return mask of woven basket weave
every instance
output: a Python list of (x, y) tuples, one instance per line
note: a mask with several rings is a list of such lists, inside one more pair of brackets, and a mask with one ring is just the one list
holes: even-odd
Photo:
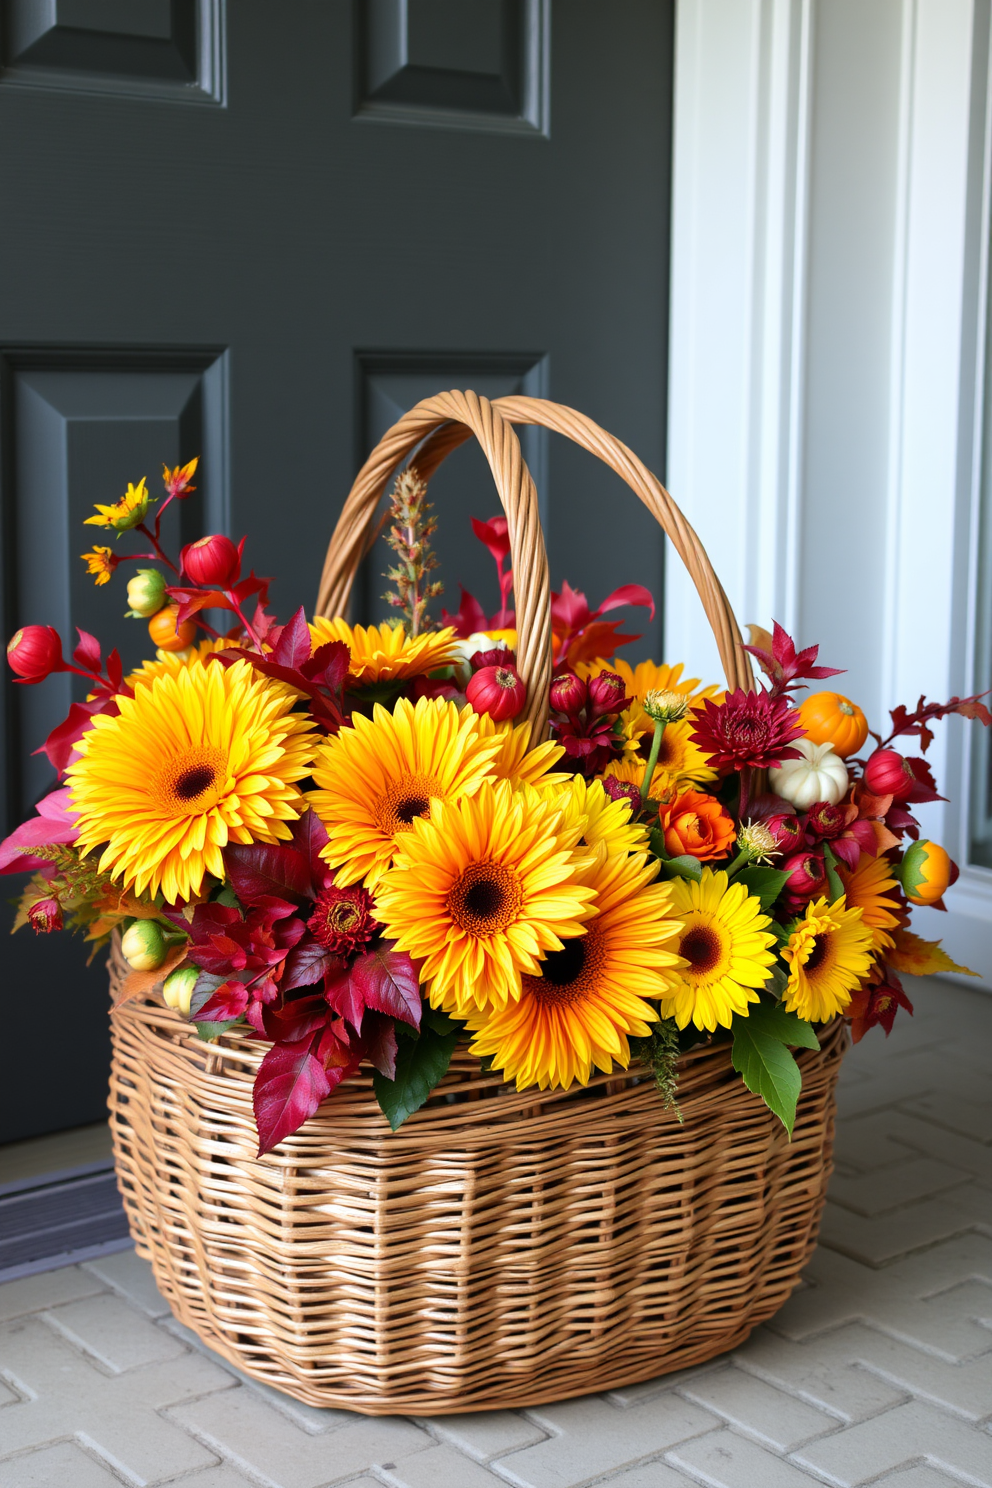
[[(345, 1081), (303, 1128), (259, 1160), (250, 1090), (265, 1046), (228, 1034), (205, 1046), (182, 1018), (155, 1000), (133, 1000), (114, 1008), (110, 1107), (118, 1176), (134, 1239), (177, 1317), (238, 1367), (306, 1402), (368, 1413), (445, 1413), (525, 1406), (616, 1387), (697, 1363), (736, 1345), (788, 1297), (815, 1242), (830, 1167), (835, 1085), (846, 1037), (839, 1019), (823, 1033), (820, 1051), (799, 1051), (803, 1088), (793, 1139), (732, 1069), (727, 1042), (692, 1051), (680, 1060), (679, 1101), (683, 1122), (664, 1108), (647, 1070), (595, 1077), (588, 1089), (519, 1094), (461, 1051), (427, 1104), (391, 1134), (364, 1076)], [(545, 728), (551, 654), (547, 567), (534, 490), (511, 423), (532, 421), (566, 433), (616, 469), (661, 521), (696, 582), (731, 685), (750, 686), (751, 672), (730, 607), (698, 540), (656, 478), (619, 442), (570, 409), (522, 397), (489, 402), (470, 393), (448, 393), (418, 405), (385, 436), (357, 479), (335, 531), (321, 585), (319, 613), (342, 613), (383, 490), (398, 463), (417, 449), (416, 468), (428, 476), (451, 449), (474, 432), (489, 459), (507, 515), (517, 584), (518, 658), (535, 732)], [(116, 945), (110, 958), (113, 988), (126, 969)]]

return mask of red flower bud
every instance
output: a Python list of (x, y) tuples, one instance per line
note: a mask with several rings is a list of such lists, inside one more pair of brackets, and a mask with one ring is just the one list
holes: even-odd
[(573, 718), (579, 714), (586, 703), (588, 695), (588, 688), (586, 682), (572, 671), (562, 671), (552, 679), (550, 690), (550, 707)]
[(625, 683), (619, 675), (605, 670), (588, 682), (588, 696), (593, 716), (598, 716), (608, 713), (619, 713), (627, 701)]
[(807, 814), (807, 826), (812, 838), (833, 839), (840, 835), (847, 827), (849, 817), (855, 814), (853, 809), (849, 811), (846, 806), (832, 804), (825, 802), (817, 802), (810, 807)]
[(240, 572), (240, 556), (238, 550), (228, 537), (215, 533), (185, 547), (182, 552), (182, 567), (187, 577), (199, 588), (229, 589), (236, 583)]
[(514, 718), (523, 710), (526, 700), (526, 688), (515, 668), (507, 666), (487, 666), (474, 673), (468, 684), (465, 694), (468, 702), (477, 714), (489, 714), (496, 722)]
[(826, 882), (826, 872), (824, 860), (821, 854), (813, 851), (802, 851), (792, 854), (782, 862), (781, 869), (790, 875), (784, 886), (784, 892), (794, 903), (804, 904), (823, 890)]
[(802, 823), (797, 815), (790, 813), (782, 813), (769, 818), (765, 824), (772, 833), (779, 848), (786, 852), (801, 845), (804, 833)]
[(870, 756), (865, 767), (864, 778), (867, 788), (873, 795), (880, 796), (891, 795), (896, 802), (906, 801), (916, 785), (916, 780), (909, 762), (904, 756), (892, 749), (878, 749)]
[(493, 649), (475, 652), (469, 659), (469, 664), (474, 672), (487, 667), (498, 666), (514, 668), (516, 664), (515, 651), (503, 646), (498, 646)]
[(67, 669), (62, 654), (61, 638), (52, 626), (30, 625), (18, 630), (7, 646), (7, 656), (9, 664), (14, 671), (25, 683), (36, 683), (42, 681), (53, 672)]
[(53, 896), (35, 902), (26, 910), (28, 922), (36, 933), (49, 933), (62, 930), (63, 926), (63, 918), (61, 908), (57, 900)]

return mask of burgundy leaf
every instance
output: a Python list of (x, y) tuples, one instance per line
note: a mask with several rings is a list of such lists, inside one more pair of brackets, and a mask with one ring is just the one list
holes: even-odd
[(453, 626), (457, 636), (464, 639), (487, 628), (488, 620), (481, 604), (460, 584), (461, 600), (459, 609), (454, 615), (443, 609), (441, 619), (444, 626)]
[(352, 978), (365, 1005), (375, 1011), (397, 1017), (416, 1028), (420, 1026), (422, 1002), (418, 976), (412, 960), (407, 952), (396, 952), (393, 942), (384, 940), (356, 960), (352, 968)]
[(241, 982), (225, 981), (203, 1005), (196, 1014), (196, 1021), (230, 1021), (242, 1018), (249, 1002), (249, 992)]
[(330, 877), (330, 869), (320, 856), (321, 851), (328, 841), (327, 829), (313, 810), (308, 808), (292, 826), (292, 839), (293, 845), (307, 863), (312, 880), (310, 897), (314, 897)]
[(287, 1046), (276, 1045), (267, 1052), (259, 1068), (254, 1085), (253, 1101), (259, 1138), (259, 1157), (271, 1151), (288, 1135), (294, 1132), (317, 1111), (321, 1102), (330, 1092), (332, 1084), (324, 1067), (313, 1051), (310, 1044), (296, 1043)]
[[(111, 687), (115, 692), (121, 689), (123, 677), (123, 664), (119, 653), (115, 647), (110, 653), (107, 659), (107, 674)], [(131, 690), (127, 689), (129, 694)]]
[(275, 1043), (293, 1043), (309, 1038), (316, 1032), (327, 1026), (329, 1018), (328, 1008), (322, 996), (310, 996), (292, 1000), (280, 1006), (266, 1005), (262, 1012), (262, 1022), (266, 1035)]
[(340, 969), (326, 977), (324, 995), (328, 1006), (355, 1029), (356, 1033), (361, 1033), (366, 1004), (360, 985), (354, 974), (354, 968), (349, 968), (346, 963), (341, 962)]
[(397, 1040), (393, 1020), (380, 1014), (370, 1012), (366, 1017), (363, 1032), (363, 1056), (382, 1074), (393, 1081), (396, 1077)]
[(312, 646), (311, 637), (304, 608), (301, 606), (291, 619), (283, 628), (278, 642), (272, 654), (272, 660), (282, 666), (297, 669), (310, 658)]
[(284, 992), (300, 987), (315, 985), (324, 981), (325, 977), (334, 977), (345, 969), (346, 964), (339, 956), (335, 956), (317, 941), (309, 936), (300, 940), (287, 956), (281, 985)]
[(582, 592), (573, 590), (566, 579), (560, 593), (552, 593), (551, 613), (553, 621), (570, 635), (581, 629), (592, 617), (586, 596)]
[(72, 655), (72, 659), (77, 666), (98, 674), (102, 671), (102, 651), (100, 643), (96, 637), (76, 626), (79, 637), (79, 643)]
[(350, 648), (342, 641), (325, 642), (317, 648), (309, 659), (302, 664), (301, 669), (304, 676), (311, 680), (320, 682), (333, 693), (338, 693), (347, 681), (351, 657)]
[(225, 868), (233, 889), (242, 903), (250, 905), (270, 896), (297, 901), (309, 898), (311, 893), (311, 875), (309, 865), (300, 852), (288, 846), (255, 844), (251, 845), (231, 844), (224, 851)]
[(857, 841), (852, 837), (839, 837), (832, 840), (830, 844), (831, 848), (837, 857), (841, 859), (848, 868), (852, 870), (856, 868), (860, 858), (862, 849)]

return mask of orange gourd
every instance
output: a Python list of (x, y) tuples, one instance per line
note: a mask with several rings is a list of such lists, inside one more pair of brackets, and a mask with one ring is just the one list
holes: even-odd
[(195, 637), (196, 627), (194, 622), (188, 620), (179, 626), (177, 633), (176, 620), (178, 611), (176, 605), (167, 605), (156, 613), (148, 622), (148, 631), (153, 642), (159, 649), (169, 652), (180, 651), (191, 645)]
[(842, 695), (832, 692), (821, 692), (808, 696), (798, 708), (800, 720), (810, 741), (816, 744), (831, 743), (835, 753), (844, 758), (856, 753), (863, 745), (868, 735), (868, 723), (862, 709)]

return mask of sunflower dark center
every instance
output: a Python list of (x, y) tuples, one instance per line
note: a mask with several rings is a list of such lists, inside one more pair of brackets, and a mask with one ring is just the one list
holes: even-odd
[(542, 962), (544, 980), (555, 986), (564, 986), (576, 980), (584, 969), (586, 958), (586, 948), (583, 939), (575, 939), (564, 942), (563, 949), (547, 953)]
[(426, 796), (412, 795), (397, 803), (396, 815), (399, 820), (408, 826), (414, 819), (429, 814), (430, 801)]
[(815, 972), (821, 964), (827, 952), (827, 936), (822, 936), (815, 939), (813, 947), (804, 965), (804, 969), (808, 973)]
[(204, 792), (215, 782), (215, 772), (213, 766), (202, 764), (189, 768), (181, 773), (175, 781), (173, 788), (174, 793), (180, 800), (187, 801), (193, 800)]
[(478, 879), (468, 888), (464, 898), (465, 907), (471, 914), (481, 917), (493, 917), (498, 915), (503, 906), (505, 895), (504, 888), (500, 883), (486, 879)]
[(719, 937), (711, 928), (704, 926), (695, 926), (684, 936), (679, 947), (679, 954), (689, 962), (691, 970), (701, 974), (712, 971), (720, 961), (722, 949)]

